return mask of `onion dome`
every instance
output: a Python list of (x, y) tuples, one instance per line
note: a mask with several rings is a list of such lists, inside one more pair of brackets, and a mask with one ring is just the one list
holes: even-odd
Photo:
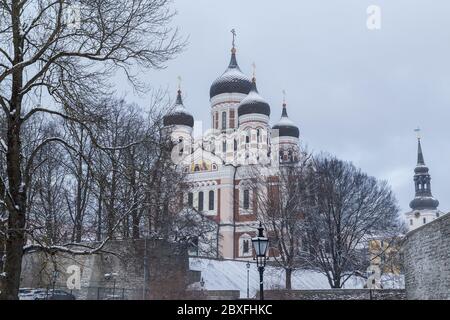
[(218, 78), (214, 81), (210, 88), (210, 98), (225, 93), (235, 93), (248, 94), (250, 91), (252, 86), (250, 78), (242, 73), (237, 62), (236, 55), (236, 51), (234, 46), (232, 50), (231, 59), (229, 65), (225, 72)]
[(429, 168), (425, 165), (424, 158), (422, 150), (420, 138), (418, 138), (418, 150), (417, 165), (414, 171), (415, 171), (414, 179), (415, 185), (415, 195), (414, 199), (410, 203), (411, 209), (416, 210), (436, 210), (439, 205), (439, 201), (432, 196), (431, 189), (431, 177), (429, 173)]
[(181, 95), (181, 90), (178, 91), (176, 102), (172, 110), (163, 118), (163, 122), (164, 126), (179, 125), (183, 125), (188, 126), (192, 128), (194, 125), (194, 119), (192, 115), (188, 112), (183, 103)]
[(239, 105), (238, 110), (238, 116), (241, 116), (249, 114), (262, 114), (270, 117), (270, 107), (268, 103), (259, 95), (256, 84), (256, 79), (257, 78), (253, 77), (251, 85), (251, 89), (247, 96), (243, 99)]
[(284, 136), (299, 138), (299, 130), (292, 120), (289, 119), (287, 114), (286, 103), (283, 103), (283, 109), (281, 118), (278, 123), (273, 126), (273, 130), (278, 130), (278, 135), (279, 137)]

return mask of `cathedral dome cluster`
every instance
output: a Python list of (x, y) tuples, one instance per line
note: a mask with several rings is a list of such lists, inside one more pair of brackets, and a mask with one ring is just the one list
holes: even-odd
[[(288, 163), (297, 161), (300, 147), (299, 141), (300, 135), (299, 128), (289, 119), (284, 101), (280, 120), (272, 127), (270, 123), (271, 107), (268, 101), (258, 91), (254, 69), (252, 78), (243, 73), (238, 64), (236, 50), (234, 43), (235, 34), (233, 31), (233, 45), (231, 51), (231, 57), (227, 68), (224, 73), (214, 80), (210, 88), (210, 95), (211, 131), (202, 139), (207, 143), (202, 143), (201, 148), (218, 156), (226, 158), (225, 162), (236, 162), (242, 158), (244, 162), (257, 161), (261, 163)], [(164, 118), (164, 127), (171, 127), (170, 133), (174, 141), (196, 144), (192, 136), (194, 121), (193, 116), (185, 109), (179, 89), (174, 107)], [(189, 150), (193, 153), (197, 146), (191, 146), (183, 149), (185, 153)]]

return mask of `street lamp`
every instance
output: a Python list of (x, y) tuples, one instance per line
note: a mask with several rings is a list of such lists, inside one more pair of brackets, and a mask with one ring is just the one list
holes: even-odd
[(202, 292), (204, 290), (205, 282), (203, 277), (202, 276), (200, 282), (201, 288)]
[(261, 222), (258, 229), (258, 236), (252, 239), (251, 238), (256, 257), (253, 259), (256, 259), (259, 272), (260, 276), (260, 300), (264, 300), (263, 275), (267, 259), (266, 254), (268, 246), (268, 242), (269, 242), (268, 238), (264, 237), (264, 229)]
[(250, 262), (247, 262), (246, 266), (247, 268), (247, 299), (249, 299), (249, 278), (250, 266), (251, 268)]

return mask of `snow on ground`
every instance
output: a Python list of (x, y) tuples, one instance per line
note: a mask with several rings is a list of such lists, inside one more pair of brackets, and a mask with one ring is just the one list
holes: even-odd
[[(225, 260), (219, 260), (190, 257), (190, 270), (200, 271), (204, 281), (204, 289), (209, 290), (239, 290), (241, 298), (247, 298), (247, 269), (245, 261)], [(326, 276), (318, 272), (310, 270), (295, 270), (292, 276), (292, 285), (293, 289), (301, 290), (316, 289), (330, 289)], [(265, 289), (280, 289), (284, 288), (285, 275), (283, 269), (269, 266), (267, 266), (264, 275), (264, 283)], [(255, 262), (251, 262), (249, 277), (250, 297), (254, 297), (259, 289), (259, 274)], [(345, 283), (344, 288), (349, 289), (363, 288), (365, 283), (365, 279), (358, 277), (353, 277)]]

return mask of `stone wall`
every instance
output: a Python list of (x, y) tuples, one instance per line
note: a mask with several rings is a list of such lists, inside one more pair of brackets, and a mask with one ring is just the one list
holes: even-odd
[(447, 214), (425, 225), (410, 232), (406, 235), (403, 247), (403, 261), (405, 273), (405, 287), (408, 299), (450, 299), (450, 214)]
[[(52, 256), (42, 253), (27, 254), (24, 258), (22, 269), (21, 287), (40, 288), (53, 287), (52, 275), (54, 270), (58, 270), (59, 274), (55, 284), (55, 288), (62, 288), (68, 291), (66, 283), (69, 276), (66, 269), (71, 265), (79, 266), (81, 270), (81, 290), (73, 290), (73, 294), (79, 299), (104, 299), (113, 294), (126, 299), (178, 299), (185, 296), (186, 287), (199, 276), (190, 274), (187, 249), (185, 247), (160, 241), (132, 240), (128, 241), (110, 241), (104, 248), (104, 253), (89, 255), (79, 255), (59, 254)], [(104, 275), (113, 273), (118, 274), (112, 279), (106, 279)], [(148, 261), (148, 270), (144, 277), (144, 260)]]
[(268, 290), (264, 291), (264, 298), (270, 300), (404, 300), (406, 296), (404, 290), (389, 289), (381, 290), (357, 289), (328, 289), (326, 290)]

